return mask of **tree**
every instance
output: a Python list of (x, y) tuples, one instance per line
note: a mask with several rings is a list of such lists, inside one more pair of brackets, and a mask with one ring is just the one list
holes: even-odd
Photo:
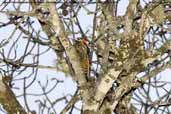
[[(68, 112), (71, 114), (76, 110), (82, 114), (140, 114), (159, 113), (166, 114), (170, 113), (170, 88), (166, 88), (171, 83), (168, 81), (161, 81), (158, 75), (163, 71), (170, 69), (171, 41), (170, 37), (171, 33), (170, 27), (171, 23), (171, 9), (170, 0), (154, 0), (150, 1), (138, 0), (130, 0), (124, 15), (119, 15), (119, 5), (122, 0), (98, 0), (94, 1), (60, 0), (45, 0), (11, 1), (4, 0), (0, 7), (1, 21), (0, 28), (3, 32), (0, 39), (0, 59), (1, 63), (0, 98), (1, 110), (13, 114), (24, 114), (28, 113), (33, 114), (65, 114)], [(65, 81), (56, 76), (49, 80), (50, 70), (56, 70), (58, 73), (61, 72), (72, 79), (76, 84), (76, 89), (74, 94), (65, 95), (59, 98), (51, 96), (58, 96), (59, 90), (55, 90)], [(83, 10), (88, 14), (85, 16), (93, 16), (92, 23), (92, 28), (86, 30), (79, 18)], [(47, 59), (53, 61), (55, 65), (42, 65), (41, 59), (45, 54)], [(29, 96), (35, 97), (35, 103), (39, 107), (36, 109), (30, 106)], [(44, 86), (41, 81), (46, 78), (40, 69), (47, 69), (48, 77)], [(40, 94), (34, 93), (34, 88), (38, 88), (43, 92)], [(57, 108), (57, 105), (65, 101), (62, 109)], [(6, 35), (5, 27), (11, 27)], [(53, 54), (55, 61), (51, 57), (49, 54)], [(52, 88), (47, 91), (49, 84)], [(76, 106), (79, 101), (81, 101), (78, 107)], [(2, 18), (7, 16), (7, 20)], [(32, 93), (28, 92), (31, 88)], [(94, 10), (90, 10), (93, 6)], [(156, 98), (152, 98), (155, 94)]]

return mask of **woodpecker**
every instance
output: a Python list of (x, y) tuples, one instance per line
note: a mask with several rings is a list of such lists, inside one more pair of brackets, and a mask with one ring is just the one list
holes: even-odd
[(80, 63), (80, 65), (84, 73), (84, 76), (85, 74), (87, 81), (89, 76), (90, 70), (90, 66), (89, 53), (89, 51), (90, 53), (89, 48), (87, 44), (88, 42), (86, 38), (81, 38), (76, 40), (75, 41), (74, 46), (78, 55)]

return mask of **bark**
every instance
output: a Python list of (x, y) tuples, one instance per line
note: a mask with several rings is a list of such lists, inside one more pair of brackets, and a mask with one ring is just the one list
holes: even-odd
[(1, 78), (0, 83), (0, 102), (2, 106), (8, 113), (9, 114), (27, 114), (23, 108), (17, 100), (15, 95), (11, 89), (6, 82), (4, 82), (3, 78), (2, 80), (2, 75), (0, 78)]

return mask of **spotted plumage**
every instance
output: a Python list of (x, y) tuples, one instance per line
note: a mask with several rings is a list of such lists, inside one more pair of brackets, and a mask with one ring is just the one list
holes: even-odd
[(86, 77), (88, 77), (90, 71), (90, 67), (89, 54), (89, 49), (86, 43), (86, 40), (84, 39), (77, 39), (79, 40), (75, 40), (74, 47), (75, 45), (76, 52), (77, 52), (80, 63), (80, 65), (82, 69), (85, 74)]

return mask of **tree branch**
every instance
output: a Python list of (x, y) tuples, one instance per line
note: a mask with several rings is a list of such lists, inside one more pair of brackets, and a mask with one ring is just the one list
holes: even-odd
[(7, 82), (6, 84), (3, 80), (2, 74), (0, 77), (1, 78), (0, 81), (0, 103), (3, 107), (8, 113), (9, 114), (27, 114), (24, 110), (23, 108), (17, 100), (16, 97), (9, 86), (8, 87)]

